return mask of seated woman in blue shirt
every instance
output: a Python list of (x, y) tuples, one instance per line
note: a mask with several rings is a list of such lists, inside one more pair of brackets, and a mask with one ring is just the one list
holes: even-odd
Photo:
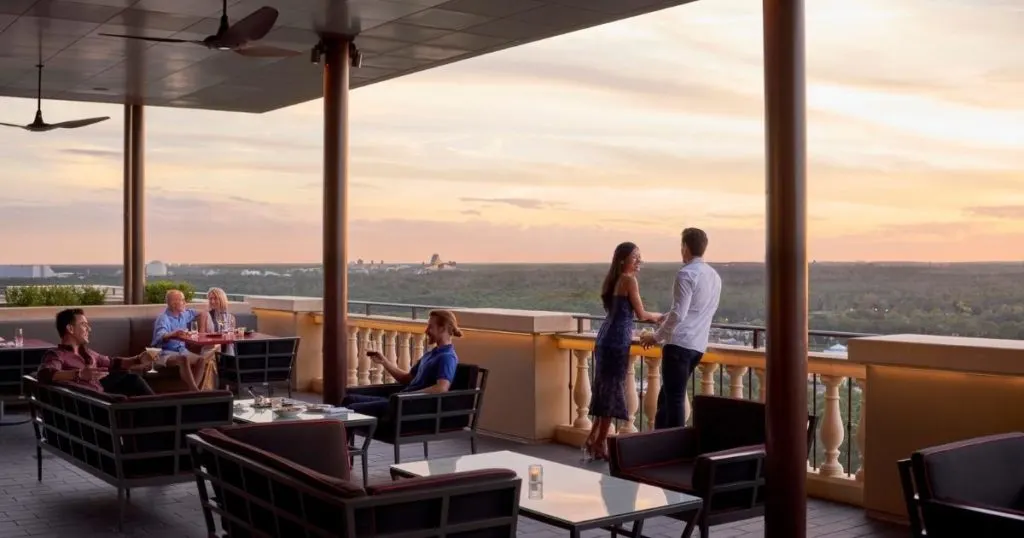
[[(399, 383), (406, 385), (401, 392), (441, 393), (447, 392), (454, 380), (458, 361), (451, 338), (463, 336), (454, 313), (446, 310), (435, 310), (430, 312), (425, 332), (429, 344), (434, 345), (409, 371), (405, 371), (376, 351), (367, 352), (368, 357), (375, 363), (379, 364)], [(364, 395), (347, 395), (342, 403), (355, 412), (378, 417), (385, 417), (389, 409), (389, 400), (383, 397)]]

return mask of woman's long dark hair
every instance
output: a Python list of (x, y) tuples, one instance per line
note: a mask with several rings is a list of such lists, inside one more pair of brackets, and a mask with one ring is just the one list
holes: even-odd
[(627, 259), (638, 248), (633, 242), (623, 242), (615, 248), (610, 268), (603, 282), (601, 297), (603, 305), (606, 311), (611, 311), (615, 288), (620, 276), (623, 274), (625, 264)]

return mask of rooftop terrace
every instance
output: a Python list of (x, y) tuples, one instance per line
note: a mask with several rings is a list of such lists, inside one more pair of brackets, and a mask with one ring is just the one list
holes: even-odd
[[(35, 475), (34, 440), (30, 425), (4, 428), (0, 433), (0, 517), (0, 538), (25, 537), (65, 537), (73, 534), (82, 538), (96, 538), (116, 535), (117, 515), (116, 495), (113, 488), (55, 457), (44, 454), (44, 480), (37, 483)], [(205, 530), (195, 483), (178, 485), (134, 490), (124, 526), (124, 535), (157, 538), (205, 538)], [(848, 537), (893, 538), (906, 536), (906, 530), (900, 526), (868, 520), (860, 509), (824, 501), (812, 501), (808, 508), (809, 537)], [(486, 437), (482, 441), (480, 451), (512, 450), (567, 464), (579, 465), (579, 451), (557, 444), (526, 444)], [(760, 518), (713, 527), (712, 538), (750, 538), (763, 536), (763, 520)], [(391, 462), (391, 450), (387, 445), (373, 444), (370, 469), (371, 482), (390, 480), (388, 469)], [(663, 517), (648, 522), (644, 533), (653, 537), (677, 538), (683, 526), (678, 522)], [(562, 535), (560, 530), (520, 517), (518, 535), (525, 537), (550, 538)], [(431, 445), (431, 459), (467, 453), (466, 442), (452, 441)], [(402, 461), (422, 460), (422, 453), (414, 446), (409, 446)], [(607, 471), (606, 464), (589, 463), (588, 468)], [(583, 536), (605, 536), (600, 532), (590, 532)], [(305, 395), (305, 399), (316, 400), (316, 395)]]
[[(1019, 341), (912, 335), (865, 336), (829, 332), (809, 338), (816, 349), (848, 347), (848, 353), (812, 351), (807, 354), (807, 411), (819, 419), (805, 468), (809, 536), (899, 536), (909, 532), (901, 523), (906, 513), (894, 462), (921, 448), (982, 435), (1024, 429), (1024, 343)], [(466, 335), (456, 344), (461, 361), (487, 367), (491, 373), (480, 420), (484, 451), (509, 449), (578, 465), (578, 449), (591, 425), (588, 407), (592, 366), (593, 335), (590, 317), (558, 312), (468, 308), (456, 310)], [(0, 429), (0, 465), (6, 477), (0, 484), (10, 508), (1, 507), (0, 531), (24, 535), (67, 524), (102, 534), (116, 523), (115, 491), (50, 457), (46, 463), (47, 480), (35, 483), (30, 428), (18, 426)], [(345, 340), (352, 361), (343, 373), (348, 387), (386, 382), (386, 375), (372, 366), (364, 351), (372, 345), (406, 368), (423, 353), (426, 305), (351, 304)], [(315, 400), (323, 389), (323, 339), (326, 332), (320, 297), (247, 296), (230, 304), (233, 312), (255, 314), (259, 332), (301, 338), (292, 378), (292, 387)], [(763, 401), (768, 397), (766, 353), (762, 328), (729, 326), (714, 329), (713, 342), (692, 380), (689, 395), (708, 394)], [(180, 536), (183, 528), (198, 532), (201, 524), (194, 486), (178, 486), (136, 492), (127, 529), (136, 534)], [(650, 429), (660, 387), (660, 350), (633, 348), (635, 375), (627, 378), (627, 406), (634, 419), (613, 425), (619, 434)], [(52, 339), (52, 316), (60, 307), (0, 307), (0, 336), (24, 326), (26, 338)], [(156, 315), (163, 305), (105, 305), (86, 308), (93, 324)], [(386, 480), (391, 447), (374, 441), (370, 478)], [(714, 536), (762, 536), (759, 519), (717, 527)], [(464, 441), (431, 446), (431, 458), (468, 452)], [(525, 534), (552, 535), (553, 530), (526, 521), (521, 528)], [(656, 535), (680, 532), (668, 520), (655, 523)], [(403, 462), (422, 457), (417, 446), (403, 449)], [(51, 516), (66, 502), (71, 515)]]

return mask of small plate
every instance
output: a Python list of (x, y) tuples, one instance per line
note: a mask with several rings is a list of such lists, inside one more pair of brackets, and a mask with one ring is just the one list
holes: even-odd
[(293, 407), (281, 408), (275, 408), (273, 412), (276, 417), (283, 418), (295, 418), (305, 412), (306, 408), (299, 406), (291, 406)]
[(334, 406), (327, 404), (309, 404), (306, 411), (314, 413), (326, 413), (331, 412), (334, 408)]

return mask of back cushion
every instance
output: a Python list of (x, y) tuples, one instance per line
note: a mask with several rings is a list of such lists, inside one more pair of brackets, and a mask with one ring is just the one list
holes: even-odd
[(927, 490), (936, 498), (1024, 511), (1024, 433), (1013, 433), (987, 437), (966, 442), (949, 444), (920, 451), (912, 456), (915, 468), (924, 469)]
[(156, 316), (138, 316), (130, 318), (129, 345), (134, 354), (140, 353), (151, 343), (156, 320)]
[(234, 314), (237, 327), (244, 327), (248, 330), (258, 331), (258, 323), (256, 314), (249, 312), (251, 313), (240, 313)]
[[(300, 433), (299, 428), (314, 428), (310, 434), (316, 436), (320, 421), (303, 421), (294, 423), (262, 424), (201, 430), (198, 435), (208, 442), (227, 451), (252, 460), (322, 492), (348, 498), (365, 496), (366, 492), (357, 484), (339, 476), (340, 472), (325, 460), (335, 459), (348, 465), (347, 451), (328, 453), (322, 444), (312, 443), (306, 438), (305, 447), (299, 446), (300, 442), (281, 443), (291, 438), (283, 434), (278, 442), (272, 440), (273, 434), (282, 432), (277, 426), (288, 424), (292, 428), (284, 428), (291, 433)], [(347, 440), (341, 422), (333, 421), (336, 425), (341, 426), (340, 435)], [(252, 444), (247, 441), (255, 441), (261, 445)], [(261, 435), (269, 429), (269, 435)]]
[(24, 338), (41, 340), (55, 344), (59, 342), (59, 338), (55, 326), (55, 320), (52, 316), (45, 319), (28, 319), (8, 320), (0, 321), (0, 336), (7, 340), (13, 339), (17, 328), (22, 328)]
[(698, 449), (701, 454), (745, 446), (765, 444), (766, 440), (765, 405), (759, 402), (721, 397), (700, 395), (693, 398), (693, 423), (698, 435)]
[(93, 350), (111, 357), (122, 357), (133, 356), (140, 351), (133, 351), (130, 345), (130, 321), (125, 318), (90, 318), (89, 322), (92, 329), (89, 346)]

